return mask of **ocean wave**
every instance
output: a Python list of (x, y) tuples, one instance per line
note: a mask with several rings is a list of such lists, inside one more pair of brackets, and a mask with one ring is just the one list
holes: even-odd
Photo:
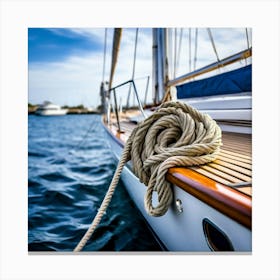
[[(114, 159), (110, 150), (107, 145), (106, 135), (102, 128), (99, 116), (85, 115), (68, 115), (61, 118), (38, 118), (34, 116), (29, 116), (28, 143), (29, 148), (28, 157), (28, 251), (56, 251), (67, 252), (73, 250), (89, 227), (99, 208), (105, 195), (116, 167)], [(121, 181), (100, 224), (85, 247), (84, 251), (152, 251), (159, 250), (159, 247), (144, 223), (143, 218), (135, 208), (123, 186)], [(97, 123), (90, 132), (87, 139), (83, 139), (86, 131), (93, 121)], [(82, 139), (82, 145), (78, 145)]]
[(72, 182), (76, 180), (66, 175), (65, 174), (58, 171), (55, 171), (53, 172), (42, 174), (40, 174), (40, 178), (50, 181), (61, 182), (63, 183), (68, 182)]

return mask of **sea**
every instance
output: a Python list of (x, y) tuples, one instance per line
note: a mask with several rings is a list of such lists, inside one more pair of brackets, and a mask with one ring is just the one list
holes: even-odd
[[(90, 225), (101, 204), (113, 176), (116, 166), (116, 162), (110, 149), (106, 133), (101, 123), (101, 115), (82, 115), (44, 116), (28, 115), (28, 252), (52, 251), (61, 252), (72, 252)], [(140, 213), (130, 198), (123, 185), (120, 181), (109, 206), (98, 227), (82, 251), (95, 252), (131, 252), (160, 251), (161, 249)]]

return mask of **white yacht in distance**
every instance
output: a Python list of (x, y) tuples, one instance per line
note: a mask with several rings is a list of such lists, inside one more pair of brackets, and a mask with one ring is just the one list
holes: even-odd
[(68, 110), (66, 109), (60, 109), (62, 108), (58, 105), (52, 103), (48, 101), (46, 101), (41, 105), (40, 105), (38, 109), (35, 112), (36, 115), (47, 116), (53, 116), (64, 115), (66, 114)]

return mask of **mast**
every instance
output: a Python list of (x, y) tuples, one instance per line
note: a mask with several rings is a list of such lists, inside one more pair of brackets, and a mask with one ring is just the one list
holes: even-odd
[(168, 29), (166, 28), (163, 29), (163, 34), (162, 38), (163, 42), (162, 41), (163, 48), (162, 52), (163, 60), (163, 90), (161, 98), (161, 101), (165, 98), (169, 91), (168, 83), (169, 79), (169, 72), (168, 53), (168, 32), (167, 34)]
[(157, 38), (158, 30), (157, 28), (153, 28), (153, 38), (152, 53), (153, 63), (152, 67), (153, 73), (152, 86), (153, 94), (152, 92), (153, 98), (153, 103), (156, 104), (158, 103), (158, 40)]
[(165, 96), (167, 90), (166, 86), (168, 82), (168, 70), (167, 47), (167, 28), (157, 28), (153, 30), (153, 99), (155, 104), (159, 104)]
[(105, 36), (104, 51), (103, 72), (103, 79), (101, 83), (100, 89), (102, 113), (103, 112), (104, 114), (107, 110), (106, 102), (106, 98), (110, 98), (110, 90), (112, 87), (113, 79), (117, 61), (119, 50), (121, 37), (122, 33), (122, 29), (120, 28), (115, 28), (114, 30), (113, 45), (112, 54), (111, 69), (108, 90), (105, 89), (105, 85), (108, 83), (104, 81), (105, 69), (105, 58), (106, 54), (107, 36), (107, 29), (105, 29)]

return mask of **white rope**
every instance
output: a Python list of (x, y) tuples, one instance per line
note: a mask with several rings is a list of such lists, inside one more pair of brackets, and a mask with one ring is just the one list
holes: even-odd
[[(127, 161), (131, 160), (134, 172), (141, 182), (147, 186), (147, 190), (144, 201), (146, 211), (153, 216), (161, 216), (165, 214), (173, 200), (171, 184), (165, 180), (165, 176), (169, 168), (177, 166), (189, 166), (202, 164), (213, 161), (217, 156), (221, 143), (221, 130), (214, 120), (213, 121), (209, 115), (201, 113), (187, 104), (176, 102), (168, 102), (161, 105), (157, 111), (138, 125), (132, 132), (124, 148), (122, 155), (107, 193), (97, 214), (90, 227), (74, 251), (80, 251), (85, 245), (98, 225), (109, 204), (124, 166)], [(152, 198), (153, 192), (156, 192), (158, 196), (158, 205), (152, 205)]]

